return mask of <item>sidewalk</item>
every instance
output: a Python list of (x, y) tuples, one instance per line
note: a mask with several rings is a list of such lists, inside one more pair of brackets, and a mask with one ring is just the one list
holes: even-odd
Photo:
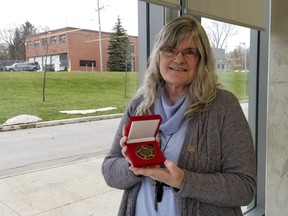
[[(99, 155), (92, 158), (80, 160), (56, 166), (52, 166), (43, 169), (30, 171), (25, 173), (18, 173), (14, 175), (0, 177), (0, 216), (116, 216), (122, 195), (122, 191), (111, 188), (107, 186), (101, 173), (101, 165), (105, 155)], [(42, 122), (18, 126), (1, 128), (3, 131), (30, 128), (44, 127), (62, 124), (77, 123), (88, 121), (92, 121), (115, 118), (119, 118), (121, 114), (117, 115), (112, 115), (74, 119), (60, 121)]]
[(51, 167), (46, 169), (29, 172), (1, 178), (0, 181), (0, 216), (103, 216), (116, 216), (122, 193), (122, 191), (108, 187), (104, 181), (101, 172), (101, 165), (104, 155), (87, 160), (84, 160), (62, 165), (57, 167)]

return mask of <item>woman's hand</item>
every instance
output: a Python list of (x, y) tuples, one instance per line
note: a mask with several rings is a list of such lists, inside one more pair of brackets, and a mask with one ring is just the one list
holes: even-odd
[(179, 189), (181, 188), (184, 178), (185, 174), (183, 170), (179, 168), (176, 164), (169, 160), (166, 160), (164, 163), (165, 167), (163, 168), (158, 166), (148, 167), (141, 167), (137, 168), (137, 167), (130, 166), (129, 169), (134, 172), (135, 175), (141, 175), (150, 177), (155, 180), (162, 182), (172, 187)]
[(125, 131), (127, 126), (128, 125), (124, 124), (122, 130), (122, 136), (123, 136), (120, 140), (120, 145), (122, 148), (121, 152), (124, 158), (131, 164), (131, 162), (128, 156), (127, 152), (127, 148), (126, 144), (127, 140), (127, 136), (125, 136)]

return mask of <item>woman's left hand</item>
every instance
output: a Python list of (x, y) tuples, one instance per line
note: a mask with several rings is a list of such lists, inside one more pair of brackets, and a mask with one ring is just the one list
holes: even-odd
[(156, 180), (164, 183), (172, 187), (179, 189), (181, 188), (184, 178), (184, 171), (177, 166), (176, 164), (169, 160), (166, 160), (164, 163), (165, 167), (154, 166), (152, 167), (136, 167), (130, 166), (129, 169), (136, 175), (141, 175), (150, 177), (154, 180)]

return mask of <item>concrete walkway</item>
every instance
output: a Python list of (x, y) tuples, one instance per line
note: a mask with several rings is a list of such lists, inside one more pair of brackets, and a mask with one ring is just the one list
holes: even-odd
[(104, 181), (101, 172), (101, 165), (104, 155), (91, 159), (63, 165), (58, 167), (51, 167), (47, 169), (24, 173), (0, 179), (0, 215), (3, 216), (88, 216), (116, 216), (122, 193), (122, 191), (108, 187)]
[[(108, 187), (104, 181), (101, 171), (101, 166), (104, 156), (100, 154), (92, 158), (81, 160), (59, 165), (17, 174), (6, 176), (0, 178), (0, 216), (116, 216), (122, 195), (122, 191)], [(51, 126), (64, 123), (61, 121), (56, 122), (51, 122), (34, 124), (34, 127), (47, 126)], [(84, 119), (74, 119), (69, 123), (83, 122)], [(120, 117), (118, 116), (110, 116), (106, 118)], [(87, 121), (91, 121), (96, 119), (85, 119)]]

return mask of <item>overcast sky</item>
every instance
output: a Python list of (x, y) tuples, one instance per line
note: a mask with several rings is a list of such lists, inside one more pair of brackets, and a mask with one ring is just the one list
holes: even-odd
[[(235, 26), (235, 28), (236, 29), (232, 30), (238, 33), (227, 38), (226, 42), (223, 48), (229, 51), (235, 50), (234, 49), (238, 46), (242, 46), (242, 48), (249, 48), (250, 44), (250, 28), (248, 28), (240, 26)], [(211, 20), (209, 19), (204, 18), (203, 20), (202, 18), (202, 23), (205, 29), (205, 26), (208, 30), (209, 25), (211, 28)]]
[[(41, 26), (45, 28), (47, 26), (51, 30), (59, 28), (68, 27), (85, 28), (87, 29), (98, 30), (98, 23), (97, 0), (84, 0), (80, 1), (70, 0), (51, 0), (47, 1), (39, 0), (7, 0), (1, 3), (0, 22), (0, 29), (14, 27), (23, 24), (28, 21), (36, 27)], [(117, 20), (118, 14), (120, 18), (122, 25), (129, 35), (138, 35), (138, 19), (137, 21), (138, 13), (138, 0), (99, 0), (100, 13), (101, 29), (103, 31), (111, 32)]]
[[(66, 27), (82, 28), (94, 30), (99, 30), (97, 6), (97, 0), (84, 0), (80, 1), (74, 0), (51, 0), (47, 1), (39, 0), (7, 0), (2, 3), (0, 13), (1, 18), (0, 21), (0, 29), (5, 29), (14, 28), (28, 21), (38, 28), (41, 26), (45, 31), (47, 26), (49, 30)], [(101, 31), (112, 32), (115, 24), (116, 24), (118, 15), (120, 17), (122, 25), (129, 35), (138, 36), (138, 0), (99, 0), (101, 28)], [(243, 27), (239, 27), (239, 34), (228, 39), (227, 48), (230, 52), (232, 50), (241, 43), (245, 43), (245, 47), (249, 47), (250, 36), (249, 29)]]

